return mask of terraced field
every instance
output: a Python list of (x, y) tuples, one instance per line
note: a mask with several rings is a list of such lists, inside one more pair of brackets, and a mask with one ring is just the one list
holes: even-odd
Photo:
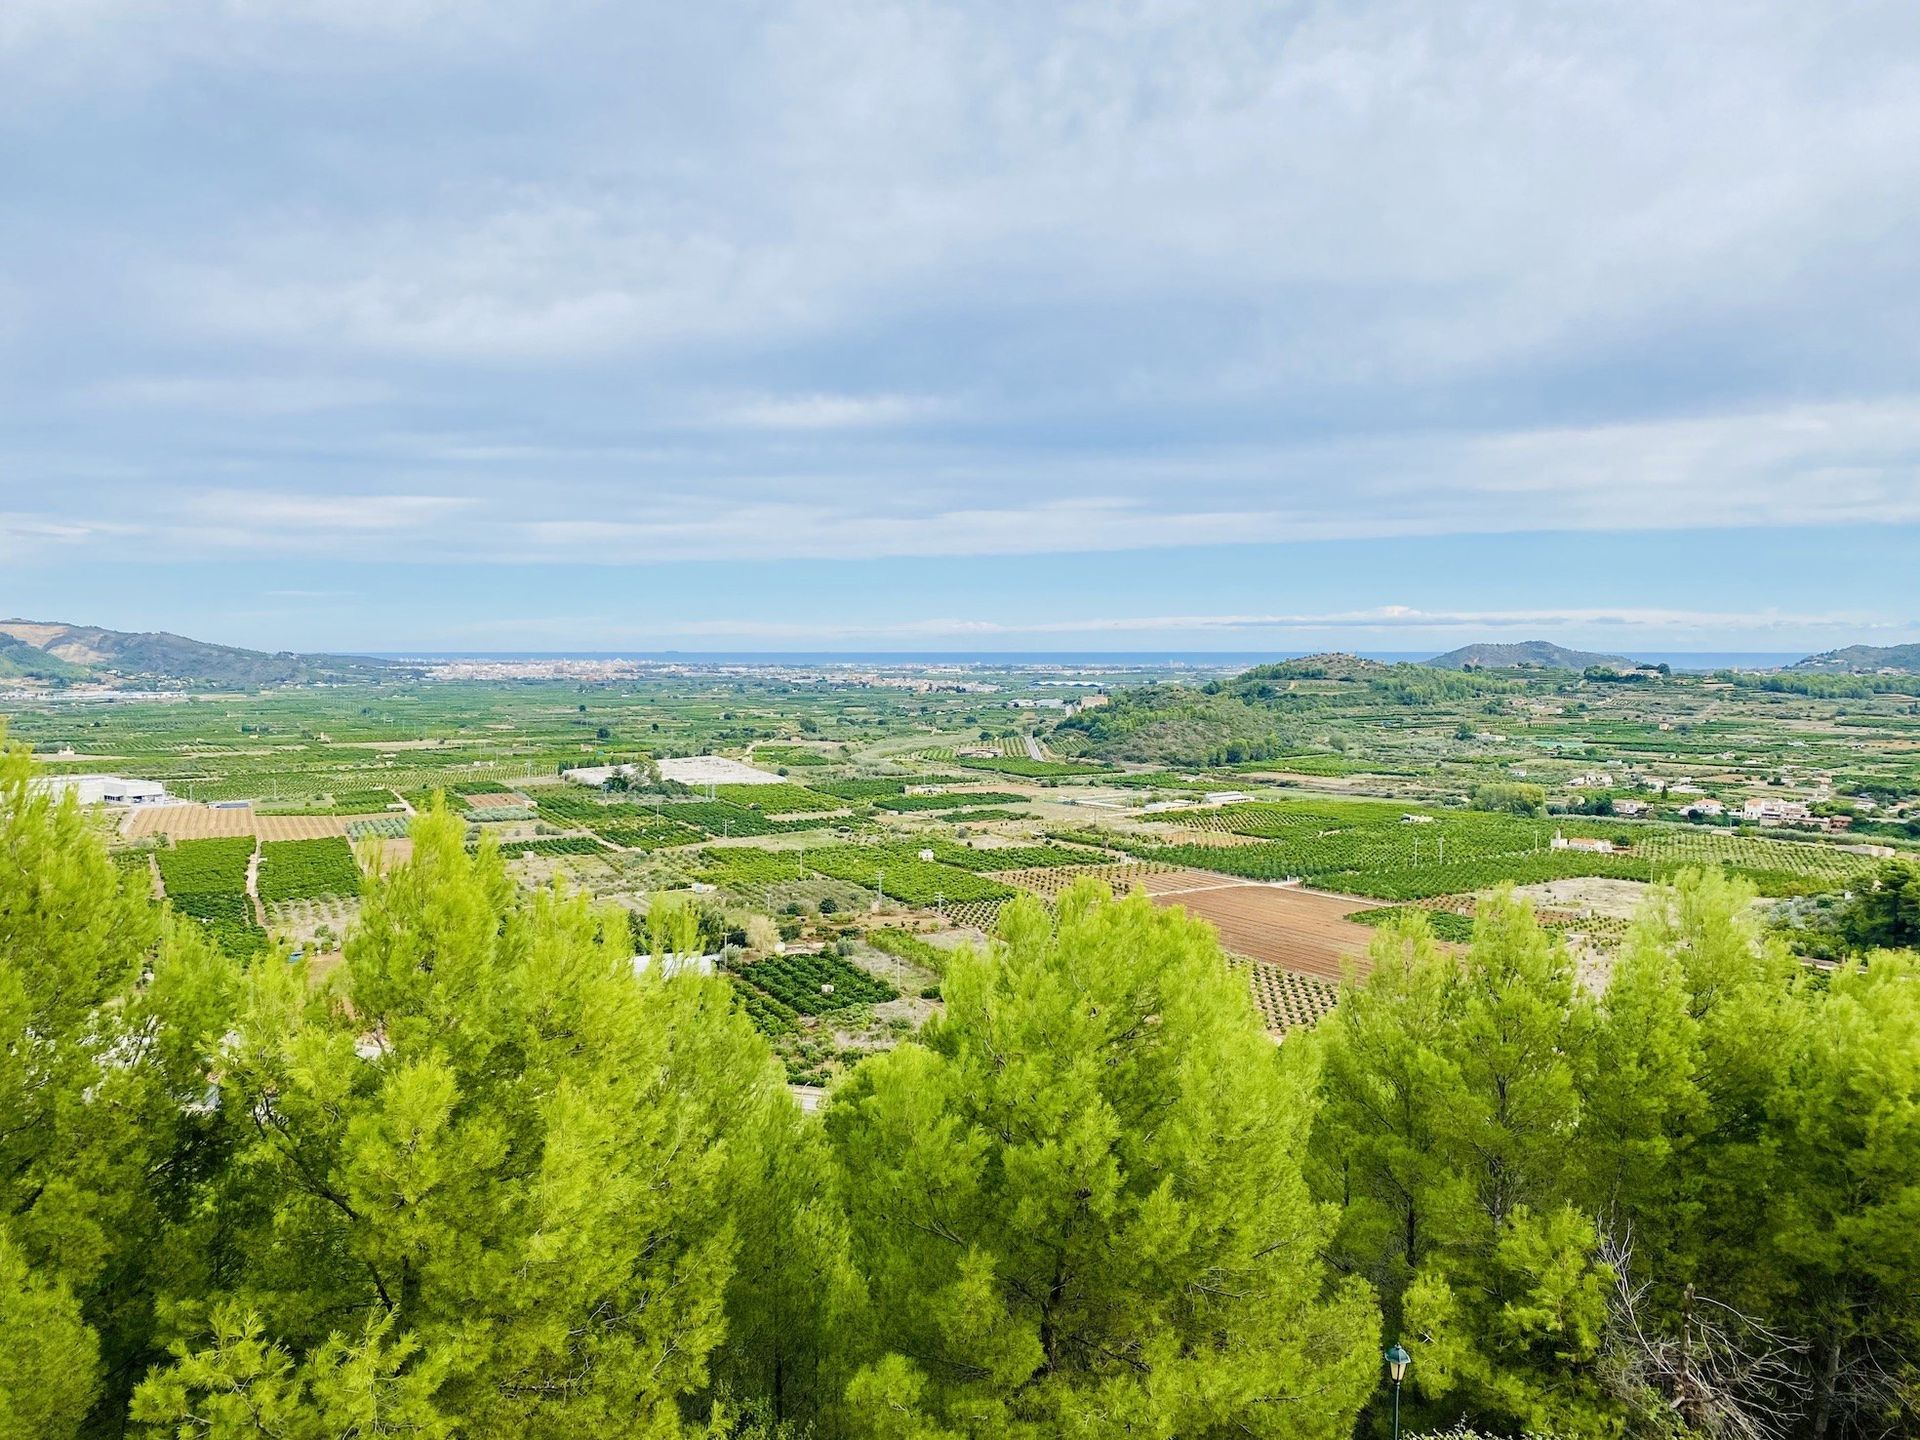
[[(1176, 826), (1210, 831), (1207, 841), (1140, 845), (1136, 854), (1256, 880), (1303, 879), (1324, 888), (1386, 900), (1409, 900), (1484, 890), (1505, 882), (1525, 884), (1585, 876), (1651, 881), (1690, 866), (1720, 867), (1745, 877), (1764, 895), (1784, 896), (1831, 891), (1872, 867), (1872, 859), (1827, 845), (1685, 826), (1636, 824), (1579, 817), (1558, 817), (1550, 821), (1475, 811), (1431, 811), (1359, 801), (1249, 804), (1169, 817)], [(1553, 848), (1556, 835), (1610, 842), (1612, 851)]]

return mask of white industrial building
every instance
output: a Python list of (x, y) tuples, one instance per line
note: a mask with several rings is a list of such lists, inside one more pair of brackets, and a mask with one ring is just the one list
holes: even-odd
[(158, 782), (101, 774), (82, 774), (51, 777), (37, 783), (56, 794), (72, 793), (82, 805), (103, 804), (117, 806), (149, 805), (167, 802), (170, 798), (164, 785)]

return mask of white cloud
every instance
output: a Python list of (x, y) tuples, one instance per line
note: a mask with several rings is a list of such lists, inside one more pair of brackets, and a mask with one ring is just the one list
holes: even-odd
[(379, 382), (331, 377), (198, 375), (126, 376), (93, 384), (82, 398), (108, 409), (127, 406), (172, 410), (192, 410), (246, 417), (288, 415), (373, 405), (391, 397), (391, 387)]
[(0, 500), (7, 553), (93, 557), (133, 529), (182, 559), (249, 549), (300, 559), (642, 566), (665, 560), (1025, 555), (1408, 536), (1920, 523), (1920, 9), (1883, 0), (1841, 7), (1727, 0), (1564, 9), (1485, 0), (1275, 6), (1263, 0), (1163, 0), (1141, 5), (769, 0), (745, 7), (509, 0), (18, 0), (0, 7), (0, 159), (14, 162), (0, 263)]
[(823, 431), (887, 427), (951, 412), (952, 406), (930, 397), (895, 395), (804, 394), (788, 396), (773, 395), (716, 404), (708, 423), (774, 430)]
[(216, 544), (296, 548), (304, 536), (323, 542), (334, 537), (350, 537), (349, 544), (366, 535), (414, 532), (443, 522), (476, 504), (472, 499), (456, 496), (373, 494), (335, 495), (261, 493), (253, 491), (215, 490), (192, 496), (182, 508), (182, 524), (204, 524), (204, 531), (179, 533), (175, 539), (202, 532)]

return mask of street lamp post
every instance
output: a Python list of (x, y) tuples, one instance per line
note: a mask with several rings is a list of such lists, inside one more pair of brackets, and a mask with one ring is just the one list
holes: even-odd
[(1400, 1394), (1402, 1383), (1411, 1360), (1411, 1356), (1404, 1347), (1397, 1343), (1385, 1352), (1384, 1357), (1393, 1389), (1393, 1440), (1399, 1440), (1400, 1428)]

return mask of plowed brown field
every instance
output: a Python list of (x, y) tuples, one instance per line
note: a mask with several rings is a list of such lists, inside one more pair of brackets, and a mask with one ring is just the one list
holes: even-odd
[(1147, 877), (1143, 883), (1158, 905), (1179, 905), (1214, 924), (1227, 951), (1299, 974), (1338, 982), (1349, 963), (1363, 975), (1367, 968), (1365, 951), (1377, 932), (1343, 918), (1356, 909), (1369, 908), (1370, 902), (1300, 889), (1229, 881), (1200, 872), (1174, 872)]

